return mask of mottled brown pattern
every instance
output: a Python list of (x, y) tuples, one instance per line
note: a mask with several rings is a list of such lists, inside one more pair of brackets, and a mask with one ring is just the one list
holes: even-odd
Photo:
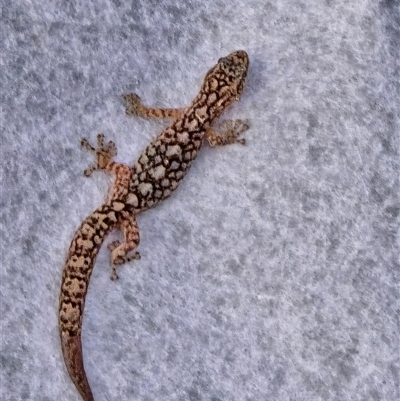
[(113, 162), (112, 159), (117, 153), (114, 143), (110, 142), (104, 147), (104, 135), (98, 135), (98, 148), (92, 147), (85, 138), (81, 144), (96, 155), (96, 163), (83, 172), (88, 177), (94, 171), (100, 169), (107, 170), (116, 177), (105, 203), (85, 219), (75, 234), (70, 246), (63, 273), (59, 306), (59, 329), (64, 360), (72, 380), (85, 401), (95, 401), (84, 370), (81, 341), (82, 320), (86, 294), (96, 256), (107, 234), (114, 228), (120, 228), (124, 237), (124, 242), (115, 241), (108, 246), (111, 253), (111, 279), (117, 279), (116, 268), (127, 261), (140, 258), (139, 252), (134, 252), (139, 243), (139, 232), (136, 220), (137, 214), (154, 206), (171, 195), (184, 177), (198, 153), (203, 142), (207, 141), (211, 146), (219, 146), (237, 142), (244, 144), (244, 139), (238, 139), (239, 135), (248, 129), (248, 124), (239, 120), (226, 122), (221, 126), (222, 135), (217, 134), (213, 128), (213, 124), (226, 108), (240, 97), (243, 90), (249, 62), (247, 54), (243, 51), (237, 51), (220, 60), (206, 75), (201, 90), (189, 107), (180, 109), (155, 109), (144, 106), (136, 94), (123, 95), (127, 105), (126, 114), (153, 118), (173, 118), (172, 124), (167, 128), (144, 149), (135, 164), (131, 167)]

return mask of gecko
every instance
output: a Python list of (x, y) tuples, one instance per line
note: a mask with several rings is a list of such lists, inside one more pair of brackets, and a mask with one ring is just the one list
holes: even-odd
[(243, 91), (250, 59), (245, 51), (239, 50), (219, 59), (215, 66), (208, 71), (199, 92), (190, 105), (185, 108), (151, 108), (144, 105), (138, 95), (133, 93), (123, 95), (126, 105), (126, 114), (150, 118), (168, 118), (172, 120), (171, 124), (165, 129), (142, 151), (137, 160), (132, 166), (114, 162), (113, 158), (117, 155), (117, 148), (111, 140), (106, 145), (103, 133), (97, 136), (98, 147), (94, 147), (84, 138), (80, 144), (95, 155), (95, 162), (84, 171), (84, 176), (89, 176), (96, 170), (104, 170), (112, 175), (114, 180), (105, 203), (98, 208), (83, 221), (72, 239), (63, 271), (60, 294), (58, 323), (63, 357), (70, 377), (84, 401), (95, 401), (85, 372), (82, 351), (81, 334), (84, 308), (87, 291), (96, 256), (108, 233), (115, 228), (122, 231), (123, 241), (115, 241), (107, 245), (111, 255), (111, 280), (118, 279), (117, 268), (126, 262), (140, 258), (140, 254), (136, 251), (140, 238), (136, 215), (155, 206), (172, 194), (188, 171), (204, 142), (212, 146), (221, 146), (234, 143), (245, 144), (245, 139), (238, 137), (250, 127), (245, 120), (228, 120), (222, 123), (218, 132), (214, 127), (215, 122), (229, 105), (238, 100)]

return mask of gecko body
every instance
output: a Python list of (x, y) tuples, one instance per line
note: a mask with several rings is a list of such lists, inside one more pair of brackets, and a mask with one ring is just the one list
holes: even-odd
[(82, 352), (81, 335), (85, 299), (96, 256), (104, 240), (109, 232), (116, 228), (121, 230), (124, 238), (123, 242), (115, 241), (108, 246), (111, 252), (111, 279), (117, 279), (116, 268), (129, 260), (141, 258), (135, 250), (139, 243), (139, 232), (136, 220), (136, 215), (154, 206), (171, 195), (186, 174), (204, 142), (208, 142), (212, 146), (219, 146), (237, 142), (244, 144), (244, 139), (238, 139), (239, 135), (248, 129), (247, 123), (239, 120), (225, 122), (221, 127), (222, 133), (218, 134), (213, 128), (213, 124), (227, 107), (239, 98), (243, 90), (249, 62), (246, 52), (236, 51), (221, 59), (207, 73), (199, 93), (187, 108), (177, 109), (155, 109), (144, 106), (136, 94), (123, 95), (127, 105), (127, 114), (153, 118), (172, 118), (172, 123), (144, 149), (133, 166), (128, 166), (112, 161), (117, 152), (114, 143), (104, 144), (104, 135), (98, 135), (98, 148), (92, 147), (85, 138), (81, 144), (96, 155), (96, 162), (83, 173), (89, 177), (94, 170), (103, 169), (114, 175), (114, 181), (107, 198), (106, 202), (85, 219), (76, 232), (72, 240), (63, 272), (59, 304), (59, 330), (64, 361), (71, 378), (84, 401), (94, 401), (84, 368)]

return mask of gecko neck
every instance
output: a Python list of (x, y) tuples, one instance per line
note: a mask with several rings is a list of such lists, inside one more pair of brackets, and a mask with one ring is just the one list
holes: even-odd
[(206, 82), (201, 90), (185, 113), (185, 117), (187, 117), (189, 121), (197, 120), (203, 129), (209, 129), (213, 124), (233, 101), (231, 90), (228, 86), (222, 90), (216, 91), (210, 91)]

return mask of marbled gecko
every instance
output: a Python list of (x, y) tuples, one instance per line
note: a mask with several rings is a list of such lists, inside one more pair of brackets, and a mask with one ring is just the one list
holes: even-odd
[(236, 51), (221, 59), (207, 73), (199, 93), (187, 108), (177, 109), (155, 109), (144, 106), (136, 94), (123, 95), (127, 105), (126, 114), (154, 118), (173, 118), (172, 123), (142, 151), (136, 163), (132, 167), (112, 161), (117, 152), (113, 141), (104, 146), (104, 135), (98, 135), (98, 148), (93, 148), (85, 138), (81, 144), (96, 155), (96, 162), (83, 173), (89, 177), (93, 171), (100, 169), (106, 170), (114, 175), (115, 179), (106, 202), (85, 219), (76, 232), (72, 240), (63, 272), (59, 305), (59, 330), (64, 360), (70, 376), (80, 394), (85, 401), (94, 401), (93, 397), (84, 369), (81, 340), (82, 321), (86, 294), (96, 256), (107, 234), (114, 228), (119, 228), (123, 232), (124, 242), (116, 241), (107, 246), (111, 252), (111, 279), (117, 279), (116, 267), (127, 261), (140, 258), (139, 252), (134, 252), (139, 243), (139, 233), (135, 215), (154, 206), (171, 195), (181, 182), (197, 155), (203, 143), (208, 142), (212, 147), (238, 142), (244, 144), (245, 139), (238, 139), (239, 135), (249, 128), (242, 120), (226, 121), (219, 135), (213, 128), (214, 122), (229, 105), (238, 99), (243, 90), (249, 63), (248, 56), (245, 51)]

